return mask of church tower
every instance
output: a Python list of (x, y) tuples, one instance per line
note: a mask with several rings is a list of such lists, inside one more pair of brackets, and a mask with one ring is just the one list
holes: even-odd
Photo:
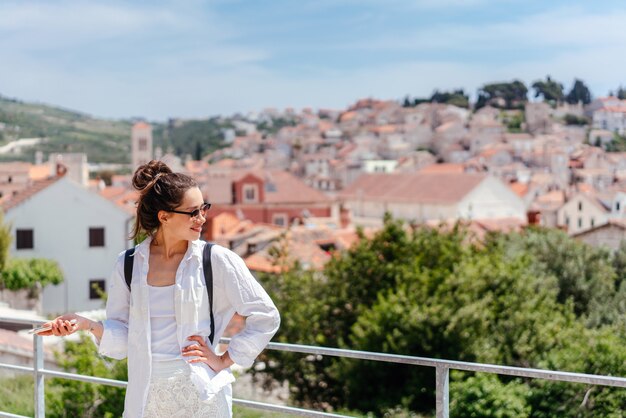
[(132, 169), (134, 170), (139, 166), (148, 162), (153, 159), (153, 148), (152, 129), (150, 125), (144, 122), (138, 122), (132, 127), (131, 136)]

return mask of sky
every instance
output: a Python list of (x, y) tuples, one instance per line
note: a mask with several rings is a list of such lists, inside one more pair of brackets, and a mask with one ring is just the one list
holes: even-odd
[(520, 79), (528, 85), (549, 75), (564, 84), (567, 92), (576, 77), (583, 80), (597, 97), (626, 84), (626, 2), (619, 0), (296, 0), (192, 0), (100, 1), (56, 0), (52, 1), (4, 0), (0, 3), (0, 96), (51, 104), (105, 118), (142, 117), (159, 122), (172, 117), (197, 118), (283, 108), (343, 109), (361, 98), (396, 99), (430, 96), (434, 90), (464, 89), (473, 97), (484, 83)]

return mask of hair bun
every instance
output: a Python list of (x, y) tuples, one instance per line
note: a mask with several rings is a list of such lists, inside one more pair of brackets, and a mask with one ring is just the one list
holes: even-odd
[(172, 171), (164, 162), (156, 160), (151, 160), (151, 161), (138, 167), (133, 176), (132, 180), (132, 184), (135, 189), (141, 192), (150, 187), (155, 183), (158, 178), (164, 175), (172, 173)]

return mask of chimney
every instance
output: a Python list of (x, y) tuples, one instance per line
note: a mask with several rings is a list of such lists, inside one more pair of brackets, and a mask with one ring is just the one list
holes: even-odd
[(343, 229), (347, 228), (352, 224), (351, 217), (351, 210), (346, 206), (341, 204), (340, 208), (339, 219), (340, 223), (340, 227)]
[(528, 210), (527, 213), (527, 217), (528, 225), (540, 225), (541, 221), (541, 212), (537, 210)]
[(60, 177), (65, 175), (67, 172), (67, 168), (63, 163), (59, 162), (57, 162), (56, 165), (56, 176)]

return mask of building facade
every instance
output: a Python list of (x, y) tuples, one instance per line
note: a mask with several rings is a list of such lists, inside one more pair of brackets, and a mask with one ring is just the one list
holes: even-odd
[(94, 284), (105, 292), (117, 255), (130, 245), (127, 238), (133, 218), (113, 203), (79, 185), (67, 177), (55, 177), (35, 184), (4, 204), (5, 221), (12, 225), (13, 241), (9, 256), (17, 258), (47, 258), (57, 261), (64, 275), (64, 282), (59, 285), (44, 288), (41, 301), (42, 313), (52, 314), (101, 308), (104, 304), (93, 288)]

